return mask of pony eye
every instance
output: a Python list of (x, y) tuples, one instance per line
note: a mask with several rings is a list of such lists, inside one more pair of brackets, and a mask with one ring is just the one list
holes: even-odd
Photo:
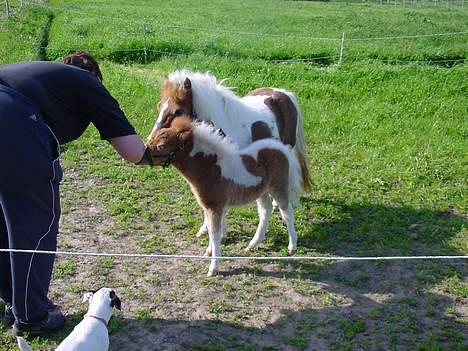
[(164, 150), (166, 147), (166, 145), (164, 144), (159, 144), (158, 146), (157, 144), (157, 149), (160, 150)]
[(182, 109), (178, 109), (174, 112), (174, 116), (181, 116), (183, 114), (183, 110)]

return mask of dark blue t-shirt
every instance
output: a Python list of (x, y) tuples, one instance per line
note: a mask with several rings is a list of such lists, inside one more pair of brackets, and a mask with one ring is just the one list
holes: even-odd
[(125, 116), (118, 103), (101, 83), (92, 73), (74, 66), (54, 62), (34, 61), (12, 64), (0, 65), (0, 83), (9, 87), (21, 93), (30, 99), (37, 107), (46, 122), (52, 130), (61, 144), (74, 140), (81, 136), (90, 123), (93, 123), (99, 132), (102, 139), (108, 140), (115, 137), (137, 134)]

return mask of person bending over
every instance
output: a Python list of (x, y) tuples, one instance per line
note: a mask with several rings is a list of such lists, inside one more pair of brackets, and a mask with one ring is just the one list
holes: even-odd
[[(147, 164), (151, 162), (143, 142), (137, 134), (116, 101), (102, 83), (102, 74), (95, 60), (87, 53), (77, 52), (64, 58), (64, 63), (37, 61), (0, 65), (0, 248), (56, 251), (59, 219), (60, 215), (59, 184), (62, 178), (62, 171), (59, 160), (60, 146), (80, 137), (91, 123), (96, 127), (100, 134), (101, 139), (109, 141), (116, 151), (126, 160), (136, 164)], [(0, 253), (0, 298), (6, 303), (3, 324), (8, 327), (13, 326), (12, 333), (16, 336), (26, 332), (31, 336), (43, 334), (60, 329), (64, 323), (63, 313), (47, 298), (55, 255), (27, 253)]]

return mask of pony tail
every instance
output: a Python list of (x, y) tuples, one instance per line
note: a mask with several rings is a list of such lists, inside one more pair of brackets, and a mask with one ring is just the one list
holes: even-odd
[(296, 109), (297, 113), (296, 145), (293, 148), (294, 155), (300, 166), (301, 174), (301, 187), (303, 192), (309, 193), (311, 190), (311, 181), (309, 169), (307, 159), (307, 150), (304, 137), (304, 131), (302, 114), (297, 99), (293, 93), (286, 92), (289, 97), (293, 103)]
[(287, 156), (288, 154), (289, 168), (289, 187), (288, 191), (289, 195), (289, 200), (292, 204), (296, 203), (300, 193), (301, 193), (301, 186), (302, 180), (301, 182), (302, 175), (300, 162), (289, 147), (287, 147), (288, 151)]

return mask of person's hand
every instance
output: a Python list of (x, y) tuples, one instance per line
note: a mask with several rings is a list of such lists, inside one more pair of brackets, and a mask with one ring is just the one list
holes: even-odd
[(137, 162), (134, 164), (139, 165), (148, 165), (153, 166), (153, 162), (151, 154), (149, 149), (148, 146), (146, 146), (143, 154), (141, 159)]

